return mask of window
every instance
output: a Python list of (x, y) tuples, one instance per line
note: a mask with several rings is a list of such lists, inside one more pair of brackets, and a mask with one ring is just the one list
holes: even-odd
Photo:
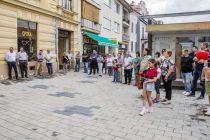
[(136, 52), (140, 50), (137, 48), (137, 42), (135, 42), (135, 50)]
[(104, 16), (103, 27), (106, 29), (111, 30), (111, 20), (105, 17)]
[(31, 61), (36, 60), (37, 50), (37, 25), (36, 23), (24, 20), (19, 20), (18, 18), (17, 23), (17, 28), (18, 44), (18, 52), (21, 46), (22, 47), (23, 47), (25, 51), (28, 55), (28, 60)]
[(116, 22), (114, 22), (114, 31), (117, 33), (121, 32), (120, 31), (120, 24)]
[(131, 43), (131, 52), (133, 52), (133, 40)]
[(111, 0), (104, 0), (104, 3), (108, 6), (110, 7), (111, 5)]
[(134, 23), (132, 21), (132, 25), (131, 30), (133, 34), (134, 31)]
[(114, 2), (114, 11), (119, 14), (120, 12), (120, 5), (116, 2)]
[(142, 27), (142, 39), (145, 39), (144, 33), (145, 31), (144, 32), (144, 27)]
[(72, 0), (61, 0), (61, 6), (66, 9), (68, 10), (72, 10)]

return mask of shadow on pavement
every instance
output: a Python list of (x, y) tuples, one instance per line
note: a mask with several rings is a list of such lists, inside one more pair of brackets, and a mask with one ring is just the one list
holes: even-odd
[(77, 106), (73, 106), (71, 107), (65, 107), (65, 109), (63, 110), (56, 110), (54, 111), (55, 113), (67, 116), (70, 116), (76, 114), (87, 116), (93, 116), (92, 111), (95, 109), (99, 109), (102, 107), (95, 106), (89, 107)]

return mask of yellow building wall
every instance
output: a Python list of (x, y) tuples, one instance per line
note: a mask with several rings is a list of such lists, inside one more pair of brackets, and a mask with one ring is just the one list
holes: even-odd
[[(37, 23), (37, 50), (42, 49), (45, 54), (47, 49), (51, 49), (55, 53), (56, 47), (56, 39), (57, 27), (64, 30), (71, 31), (72, 35), (71, 36), (71, 48), (73, 53), (77, 51), (78, 45), (77, 38), (78, 30), (77, 15), (73, 12), (63, 12), (63, 9), (60, 10), (58, 6), (58, 0), (29, 0), (31, 1), (25, 0), (20, 0), (21, 2), (17, 3), (17, 1), (12, 1), (16, 4), (24, 4), (22, 2), (26, 2), (31, 5), (38, 7), (44, 8), (50, 12), (46, 14), (41, 11), (35, 11), (30, 9), (24, 8), (24, 5), (22, 7), (13, 5), (13, 4), (8, 3), (0, 1), (0, 76), (3, 75), (7, 78), (7, 65), (5, 61), (5, 56), (8, 51), (10, 47), (14, 47), (15, 51), (17, 51), (17, 19), (21, 19), (31, 21)], [(55, 72), (57, 69), (56, 58), (56, 54), (55, 55), (54, 62), (54, 66)], [(37, 62), (30, 62), (28, 66), (35, 66)], [(74, 7), (77, 6), (77, 2), (74, 0)], [(75, 7), (74, 10), (78, 10)], [(56, 19), (59, 21), (56, 23)]]

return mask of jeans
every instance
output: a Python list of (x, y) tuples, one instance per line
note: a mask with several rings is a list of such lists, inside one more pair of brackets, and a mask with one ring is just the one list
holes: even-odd
[(113, 66), (107, 66), (108, 70), (108, 74), (109, 76), (113, 76)]
[(124, 72), (125, 78), (125, 82), (126, 84), (128, 79), (128, 83), (131, 83), (132, 73), (132, 69), (125, 69)]
[(63, 73), (67, 73), (67, 71), (68, 63), (63, 63)]
[(76, 59), (75, 72), (79, 72), (80, 66), (80, 60), (78, 60)]
[(191, 92), (191, 85), (192, 77), (192, 73), (190, 72), (188, 73), (182, 73), (182, 77), (184, 82), (185, 90), (187, 92)]
[(157, 79), (157, 81), (155, 83), (155, 88), (156, 94), (160, 94), (160, 89), (161, 83), (161, 79)]
[(83, 62), (84, 68), (84, 73), (88, 73), (88, 62)]
[(113, 82), (119, 82), (118, 79), (118, 77), (119, 71), (114, 71), (114, 77)]
[(52, 63), (46, 63), (48, 71), (48, 74), (51, 75), (53, 74), (53, 70)]
[(8, 73), (10, 81), (12, 78), (12, 68), (13, 68), (15, 72), (15, 76), (17, 80), (18, 78), (18, 74), (17, 69), (16, 62), (8, 62), (9, 73)]
[(28, 77), (28, 75), (27, 70), (28, 70), (27, 66), (27, 62), (25, 61), (19, 61), (21, 73), (22, 78), (23, 78), (25, 77), (23, 76)]
[[(191, 88), (192, 93), (190, 94), (194, 95), (195, 95), (195, 94), (197, 87), (197, 82), (201, 75), (202, 71), (195, 70), (193, 74), (193, 79), (192, 86), (192, 90)], [(205, 87), (204, 87), (201, 92), (201, 95), (200, 96), (204, 97), (205, 95)]]
[(102, 73), (103, 63), (98, 63), (99, 75), (103, 76), (102, 75)]
[[(163, 80), (163, 82), (165, 86), (164, 85), (166, 92), (166, 96), (164, 97), (168, 100), (171, 100), (172, 94), (172, 81), (170, 80), (166, 80), (168, 81)], [(161, 77), (164, 79), (165, 79), (165, 76)]]

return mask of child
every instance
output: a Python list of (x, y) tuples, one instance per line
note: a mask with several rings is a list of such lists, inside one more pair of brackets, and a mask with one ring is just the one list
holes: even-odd
[(118, 67), (119, 69), (118, 64), (117, 58), (116, 60), (115, 58), (113, 67), (114, 71), (114, 77), (113, 82), (117, 83), (118, 81), (118, 72), (119, 74)]
[(160, 101), (160, 92), (159, 88), (160, 90), (161, 80), (161, 74), (160, 63), (158, 60), (155, 65), (156, 68), (158, 73), (157, 76), (157, 81), (155, 83), (156, 97), (153, 101), (153, 103), (159, 103)]
[[(143, 108), (140, 114), (142, 116), (146, 113), (148, 112), (151, 113), (153, 112), (152, 107), (152, 103), (151, 94), (154, 89), (155, 91), (155, 83), (157, 79), (157, 70), (154, 65), (155, 65), (155, 59), (149, 59), (148, 64), (149, 68), (147, 70), (145, 75), (142, 72), (142, 76), (144, 76), (145, 80), (143, 84), (143, 98), (144, 96), (143, 103)], [(149, 110), (146, 109), (146, 104), (147, 100), (149, 105)]]
[[(204, 81), (205, 81), (205, 88), (207, 95), (208, 93), (209, 105), (210, 103), (210, 63), (208, 63), (208, 67), (203, 68), (202, 75), (201, 76), (201, 80)], [(210, 107), (205, 111), (208, 111), (204, 114), (210, 116)]]

